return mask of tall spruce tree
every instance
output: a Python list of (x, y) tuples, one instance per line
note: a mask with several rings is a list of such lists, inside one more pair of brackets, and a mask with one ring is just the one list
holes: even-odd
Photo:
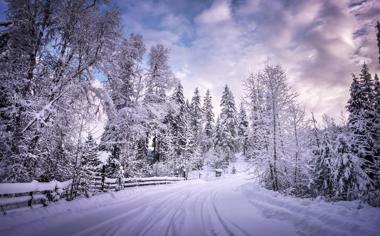
[(235, 104), (234, 97), (227, 84), (224, 89), (221, 101), (220, 127), (222, 136), (219, 144), (225, 155), (226, 161), (230, 161), (233, 157), (234, 154), (237, 150), (237, 125), (236, 108)]
[(379, 65), (380, 63), (380, 23), (378, 20), (376, 24), (377, 34), (377, 43), (379, 55)]
[(215, 129), (213, 108), (212, 103), (212, 98), (209, 90), (207, 90), (204, 99), (203, 107), (202, 107), (204, 123), (204, 127), (202, 137), (202, 141), (201, 146), (202, 144), (202, 152), (205, 153), (210, 150), (213, 146), (214, 129)]
[(100, 170), (100, 166), (101, 162), (98, 157), (98, 147), (96, 143), (91, 134), (89, 134), (83, 146), (80, 161), (79, 185), (79, 190), (87, 196), (90, 196), (93, 190), (93, 186), (95, 182), (94, 177), (98, 174)]
[(258, 82), (252, 74), (248, 79), (245, 85), (248, 93), (247, 96), (249, 106), (250, 114), (250, 119), (249, 142), (249, 147), (247, 151), (246, 155), (248, 159), (257, 159), (262, 156), (267, 152), (268, 146), (267, 135), (268, 137), (268, 128), (269, 128), (266, 124), (267, 118), (266, 120), (264, 110), (263, 91), (259, 87)]
[(315, 151), (317, 155), (315, 160), (313, 164), (312, 177), (310, 185), (311, 189), (314, 193), (317, 196), (321, 195), (330, 198), (334, 196), (333, 175), (333, 164), (334, 150), (331, 143), (330, 137), (325, 133), (323, 136), (322, 142), (319, 149)]
[(196, 88), (194, 92), (194, 94), (191, 101), (190, 113), (191, 117), (191, 123), (193, 131), (194, 136), (194, 140), (197, 145), (198, 145), (203, 126), (202, 112), (201, 103), (201, 99), (198, 88)]
[(173, 94), (171, 98), (175, 106), (177, 111), (174, 115), (174, 118), (172, 122), (172, 130), (175, 147), (177, 158), (179, 158), (183, 155), (187, 141), (186, 140), (186, 116), (187, 112), (186, 103), (183, 93), (183, 87), (181, 83), (178, 83)]
[(247, 115), (244, 106), (243, 101), (240, 106), (240, 109), (238, 115), (238, 128), (237, 126), (238, 131), (237, 132), (239, 149), (243, 152), (243, 155), (246, 155), (246, 153), (248, 146), (248, 137), (249, 139), (248, 131), (248, 127), (249, 125)]
[(367, 65), (364, 63), (358, 79), (355, 75), (351, 86), (350, 97), (347, 108), (349, 113), (348, 126), (351, 132), (353, 140), (353, 153), (359, 157), (362, 163), (362, 167), (369, 177), (374, 181), (376, 177), (375, 154), (375, 144), (373, 138), (375, 130), (374, 129), (374, 119), (375, 115), (374, 106), (375, 108), (374, 100), (375, 96), (374, 87), (374, 81), (369, 72)]
[(368, 184), (371, 181), (366, 173), (361, 169), (360, 162), (357, 157), (351, 152), (349, 140), (346, 138), (346, 134), (340, 134), (337, 139), (337, 143), (335, 163), (333, 167), (334, 169), (333, 176), (335, 193), (335, 197), (345, 200), (351, 200), (364, 197), (362, 196), (366, 194)]
[(376, 186), (380, 187), (380, 171), (379, 173), (380, 165), (380, 82), (378, 77), (376, 73), (375, 75), (375, 99), (374, 97), (375, 106), (374, 104), (375, 109), (374, 122), (373, 126), (374, 126), (373, 138), (375, 146), (375, 158), (376, 158), (375, 162), (377, 163), (376, 165), (378, 169), (378, 178), (377, 176), (378, 185)]

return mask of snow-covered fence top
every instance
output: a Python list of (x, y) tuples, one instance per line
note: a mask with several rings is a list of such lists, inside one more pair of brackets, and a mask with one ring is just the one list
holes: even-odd
[(50, 202), (59, 200), (70, 186), (72, 182), (71, 180), (63, 182), (53, 181), (46, 183), (42, 182), (35, 181), (35, 180), (29, 183), (0, 183), (0, 205), (1, 211), (5, 213), (7, 209), (8, 210), (27, 206), (31, 206), (34, 204), (38, 204), (46, 206)]
[(122, 188), (132, 187), (139, 186), (155, 185), (164, 184), (169, 184), (177, 181), (181, 181), (185, 179), (181, 177), (148, 177), (146, 178), (125, 178), (121, 179), (113, 178), (105, 178), (105, 190), (118, 190)]
[(65, 189), (70, 185), (72, 181), (70, 180), (63, 182), (56, 181), (54, 180), (50, 182), (39, 182), (35, 180), (31, 181), (33, 182), (27, 183), (0, 183), (0, 195), (11, 194), (26, 193), (33, 192), (52, 191), (56, 189)]

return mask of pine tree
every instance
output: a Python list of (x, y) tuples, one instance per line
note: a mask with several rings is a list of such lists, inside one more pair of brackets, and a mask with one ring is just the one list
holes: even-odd
[(367, 192), (367, 187), (371, 181), (367, 175), (362, 169), (360, 165), (360, 162), (355, 155), (351, 152), (349, 143), (347, 139), (343, 133), (338, 136), (338, 141), (336, 153), (335, 163), (333, 167), (334, 171), (333, 175), (335, 194), (336, 197), (345, 200), (351, 200), (355, 199), (360, 198)]
[(349, 113), (348, 126), (354, 139), (352, 152), (359, 157), (362, 163), (362, 167), (369, 177), (373, 180), (375, 180), (376, 171), (374, 155), (375, 150), (374, 145), (373, 135), (375, 131), (374, 128), (374, 119), (375, 115), (374, 106), (375, 106), (374, 101), (375, 96), (374, 89), (374, 82), (369, 73), (367, 65), (364, 63), (359, 78), (354, 77), (351, 86), (351, 91), (347, 109)]
[(97, 145), (91, 134), (89, 134), (86, 141), (83, 146), (80, 160), (79, 181), (79, 185), (80, 191), (86, 194), (86, 196), (90, 196), (93, 189), (94, 182), (94, 178), (100, 170), (99, 166), (101, 162), (98, 157), (98, 150)]
[(380, 62), (380, 23), (378, 20), (376, 25), (377, 33), (377, 44), (379, 52), (379, 64)]
[(224, 167), (226, 161), (224, 156), (223, 143), (223, 135), (222, 131), (223, 131), (222, 127), (221, 120), (220, 116), (218, 116), (215, 127), (214, 138), (214, 150), (216, 155), (214, 155), (214, 159), (212, 161), (211, 165), (215, 167), (215, 168), (219, 168)]
[(198, 88), (196, 88), (194, 92), (194, 94), (191, 101), (190, 113), (191, 117), (191, 123), (193, 131), (194, 137), (194, 141), (198, 146), (198, 144), (200, 140), (200, 136), (202, 131), (203, 121), (202, 116), (201, 99)]
[(319, 149), (314, 152), (317, 154), (313, 168), (313, 172), (310, 186), (312, 190), (316, 196), (324, 196), (330, 198), (334, 196), (333, 181), (333, 164), (334, 150), (331, 144), (330, 137), (325, 133), (321, 144)]
[(376, 173), (375, 180), (375, 190), (376, 188), (378, 192), (377, 194), (378, 202), (372, 205), (380, 205), (380, 174), (380, 82), (378, 77), (376, 73), (375, 78), (375, 93), (374, 104), (375, 102), (374, 109), (374, 117), (373, 126), (372, 139), (374, 143), (374, 161), (376, 169), (375, 170), (377, 174)]
[(375, 78), (375, 99), (374, 97), (375, 106), (374, 104), (375, 110), (374, 120), (373, 124), (374, 128), (372, 133), (373, 135), (372, 139), (374, 140), (375, 146), (375, 151), (376, 165), (378, 169), (378, 175), (377, 180), (379, 181), (378, 186), (380, 186), (380, 171), (379, 173), (380, 165), (380, 82), (378, 77), (376, 73)]
[(217, 119), (215, 127), (214, 138), (214, 149), (217, 149), (217, 147), (220, 147), (222, 142), (222, 135), (221, 131), (222, 129), (221, 127), (220, 116), (218, 116)]
[(267, 140), (268, 132), (268, 128), (269, 128), (266, 124), (266, 120), (264, 111), (263, 107), (264, 103), (261, 89), (258, 88), (258, 81), (251, 75), (248, 79), (246, 85), (247, 89), (249, 92), (248, 97), (249, 101), (250, 115), (249, 145), (246, 155), (248, 159), (256, 160), (260, 157), (263, 157), (268, 148)]
[(203, 108), (202, 106), (204, 123), (205, 125), (204, 126), (202, 138), (202, 152), (205, 153), (210, 150), (213, 146), (214, 130), (214, 116), (212, 102), (212, 98), (208, 89), (204, 98)]
[(174, 121), (175, 123), (175, 115), (173, 110), (170, 110), (163, 123), (167, 125), (161, 129), (161, 133), (160, 137), (161, 141), (161, 151), (160, 149), (161, 154), (160, 156), (161, 160), (160, 161), (164, 162), (168, 165), (173, 166), (175, 166), (174, 162), (175, 162), (176, 155), (175, 148), (175, 144), (174, 134), (176, 134), (175, 129), (176, 127)]
[(240, 150), (242, 151), (245, 156), (248, 146), (248, 125), (249, 127), (247, 116), (243, 103), (241, 103), (239, 112), (238, 117), (238, 133), (237, 131), (238, 138), (238, 142)]
[(225, 155), (226, 161), (230, 161), (233, 157), (233, 155), (237, 149), (237, 128), (236, 109), (235, 104), (234, 97), (227, 84), (224, 89), (221, 101), (221, 109), (222, 109), (220, 117), (221, 139), (219, 144)]
[(109, 177), (110, 178), (114, 178), (118, 175), (119, 171), (119, 170), (123, 168), (120, 162), (120, 153), (121, 153), (120, 149), (118, 145), (112, 145), (111, 153), (109, 157), (108, 158), (105, 169), (105, 176)]
[(179, 158), (183, 155), (187, 141), (186, 140), (186, 118), (188, 110), (187, 109), (185, 99), (183, 93), (183, 88), (180, 82), (178, 84), (171, 98), (175, 105), (177, 112), (173, 114), (173, 121), (171, 121), (172, 130), (173, 136), (173, 140), (177, 157), (178, 158)]

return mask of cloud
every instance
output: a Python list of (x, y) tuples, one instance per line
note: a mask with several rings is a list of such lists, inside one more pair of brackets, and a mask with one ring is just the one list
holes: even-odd
[(210, 88), (214, 99), (214, 105), (217, 109), (224, 84), (229, 84), (238, 100), (245, 94), (241, 84), (250, 73), (262, 69), (266, 62), (279, 63), (286, 69), (290, 83), (300, 95), (299, 100), (304, 103), (308, 111), (312, 111), (320, 116), (324, 113), (337, 117), (344, 111), (351, 81), (351, 73), (358, 73), (363, 62), (368, 63), (373, 71), (378, 71), (376, 41), (374, 29), (374, 23), (380, 14), (380, 4), (377, 0), (357, 1), (340, 0), (334, 1), (306, 0), (271, 1), (263, 0), (215, 0), (211, 2), (199, 1), (151, 1), (129, 3), (123, 19), (128, 31), (140, 33), (144, 36), (148, 46), (158, 42), (163, 43), (170, 48), (171, 54), (170, 62), (174, 71), (183, 82), (186, 96), (191, 97), (195, 87), (199, 87), (202, 93)]
[(196, 21), (197, 21), (202, 24), (214, 24), (229, 20), (230, 20), (231, 16), (230, 7), (229, 1), (225, 0), (215, 0), (210, 8), (204, 11), (199, 15), (196, 17)]

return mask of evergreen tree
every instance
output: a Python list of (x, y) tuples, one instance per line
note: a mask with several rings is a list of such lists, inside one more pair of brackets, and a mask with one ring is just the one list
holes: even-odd
[(378, 175), (377, 179), (378, 183), (378, 187), (380, 187), (380, 171), (379, 173), (380, 165), (380, 82), (378, 77), (376, 73), (375, 78), (375, 96), (374, 101), (375, 103), (374, 108), (375, 106), (374, 124), (373, 123), (374, 128), (372, 133), (373, 135), (372, 139), (374, 140), (375, 148), (375, 155), (374, 155), (376, 159), (375, 162), (377, 163), (376, 165), (378, 169)]
[(237, 149), (237, 128), (236, 109), (235, 104), (234, 97), (227, 84), (224, 89), (221, 101), (221, 109), (222, 109), (220, 117), (221, 139), (219, 144), (225, 155), (226, 161), (230, 161), (233, 157), (233, 155)]
[(118, 145), (112, 145), (111, 153), (109, 157), (108, 158), (105, 169), (105, 176), (106, 176), (110, 178), (114, 178), (119, 174), (119, 170), (123, 168), (120, 162), (120, 153), (121, 153), (120, 149)]
[(374, 100), (375, 96), (374, 87), (374, 82), (369, 73), (367, 65), (364, 63), (359, 78), (354, 77), (351, 86), (350, 97), (347, 108), (349, 113), (348, 126), (353, 136), (353, 153), (359, 157), (362, 163), (362, 168), (372, 180), (375, 180), (376, 173), (375, 160), (374, 158), (375, 154), (374, 142), (373, 137), (375, 132), (374, 127), (374, 119), (375, 115), (374, 106), (375, 108)]
[(334, 196), (333, 181), (333, 164), (334, 150), (331, 144), (330, 137), (325, 133), (321, 144), (319, 149), (315, 151), (316, 155), (315, 160), (313, 167), (313, 172), (310, 186), (315, 195), (319, 196), (320, 195), (330, 198)]
[(87, 138), (87, 139), (83, 146), (80, 160), (79, 181), (79, 189), (81, 192), (86, 194), (86, 196), (90, 196), (93, 189), (92, 188), (94, 184), (94, 178), (100, 170), (99, 166), (101, 162), (98, 157), (98, 150), (97, 145), (91, 134)]
[(239, 112), (238, 117), (238, 133), (237, 131), (238, 138), (238, 142), (240, 150), (242, 151), (245, 156), (248, 146), (248, 127), (249, 125), (246, 112), (244, 108), (244, 107), (243, 103), (241, 103)]
[(367, 192), (367, 187), (370, 181), (371, 181), (367, 175), (362, 169), (360, 165), (360, 162), (355, 155), (353, 155), (350, 149), (350, 145), (347, 139), (343, 133), (338, 136), (338, 141), (334, 169), (333, 177), (334, 181), (335, 196), (341, 199), (346, 200), (351, 200), (355, 199), (360, 198)]
[(201, 103), (201, 99), (198, 88), (196, 88), (194, 92), (194, 94), (191, 101), (191, 106), (190, 110), (191, 118), (192, 121), (191, 122), (192, 127), (194, 136), (194, 141), (198, 146), (199, 140), (200, 142), (200, 137), (202, 130), (203, 123), (202, 114)]
[(223, 144), (223, 135), (222, 131), (223, 131), (222, 127), (221, 120), (220, 116), (218, 116), (215, 127), (214, 138), (214, 150), (216, 155), (215, 156), (211, 164), (216, 168), (220, 168), (225, 166), (226, 162), (224, 155)]
[(378, 20), (376, 25), (377, 33), (377, 43), (379, 54), (379, 64), (380, 62), (380, 23)]
[(175, 148), (176, 142), (175, 144), (174, 134), (176, 134), (175, 129), (176, 128), (174, 111), (170, 110), (163, 123), (167, 125), (161, 129), (161, 133), (160, 137), (161, 141), (161, 151), (160, 149), (161, 154), (160, 156), (161, 160), (159, 161), (162, 161), (168, 165), (173, 166), (175, 161), (176, 155)]
[(186, 119), (188, 110), (187, 109), (185, 99), (183, 93), (183, 88), (181, 84), (182, 83), (178, 83), (177, 87), (176, 87), (171, 99), (174, 102), (177, 112), (173, 114), (174, 116), (172, 123), (171, 121), (171, 125), (173, 136), (173, 140), (177, 157), (178, 158), (179, 158), (183, 155), (187, 141), (186, 138), (186, 132), (187, 128), (186, 127), (187, 123)]
[(214, 116), (212, 102), (212, 98), (208, 89), (204, 98), (203, 108), (202, 106), (204, 123), (205, 125), (204, 126), (202, 138), (202, 152), (205, 153), (210, 150), (213, 146), (214, 130)]
[(218, 115), (215, 127), (214, 138), (214, 149), (217, 149), (217, 147), (220, 147), (222, 143), (222, 135), (221, 131), (222, 131), (220, 119), (220, 115), (219, 117)]
[(267, 143), (268, 127), (266, 123), (265, 115), (263, 107), (264, 103), (262, 95), (262, 91), (258, 88), (257, 81), (251, 77), (247, 82), (247, 86), (250, 91), (248, 95), (249, 102), (250, 108), (250, 119), (249, 146), (248, 150), (246, 155), (248, 159), (257, 159), (263, 156), (267, 150), (268, 145)]

